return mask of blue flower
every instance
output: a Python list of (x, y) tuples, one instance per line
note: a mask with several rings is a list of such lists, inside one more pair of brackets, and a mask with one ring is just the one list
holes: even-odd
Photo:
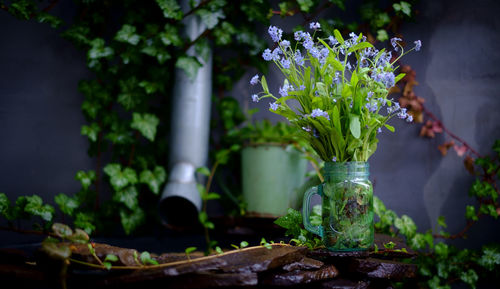
[(269, 61), (272, 60), (272, 53), (270, 49), (265, 49), (265, 50), (262, 55), (262, 56), (265, 61)]
[(311, 22), (309, 28), (310, 26), (310, 29), (316, 30), (320, 29), (321, 26), (319, 22)]
[(338, 42), (333, 36), (329, 36), (328, 39), (330, 43), (331, 46), (333, 46), (337, 44)]
[(314, 44), (314, 43), (311, 37), (310, 36), (308, 37), (303, 37), (305, 38), (303, 44), (304, 48), (305, 48), (309, 51), (313, 48)]
[(396, 52), (397, 51), (399, 50), (399, 49), (397, 41), (402, 41), (402, 39), (397, 37), (393, 37), (395, 38), (390, 39), (391, 44)]
[(313, 109), (310, 116), (314, 118), (321, 117), (321, 116), (327, 118), (325, 119), (330, 120), (328, 113), (318, 108), (319, 109)]
[(298, 49), (295, 53), (294, 58), (295, 62), (299, 65), (301, 66), (304, 65), (304, 58), (301, 54), (299, 50)]
[(320, 57), (320, 52), (318, 48), (316, 47), (312, 47), (309, 51), (311, 55), (315, 58), (319, 59)]
[(279, 89), (279, 94), (284, 97), (288, 96), (288, 92), (290, 88), (290, 86), (286, 81), (285, 84), (281, 87)]
[(379, 127), (377, 130), (377, 133), (381, 133), (382, 131), (383, 130)]
[(259, 102), (259, 98), (257, 94), (254, 94), (250, 97), (252, 97), (252, 101), (255, 102)]
[(352, 32), (349, 34), (350, 37), (356, 40), (357, 40), (358, 36), (356, 33)]
[(277, 27), (271, 25), (268, 30), (268, 32), (274, 42), (279, 42), (281, 40), (282, 34), (283, 31)]
[(280, 56), (278, 55), (282, 54), (282, 52), (280, 48), (275, 48), (272, 53), (271, 56), (272, 60), (274, 61), (278, 61), (280, 60)]
[(258, 83), (259, 79), (259, 75), (257, 74), (251, 78), (250, 83), (252, 85), (254, 85)]
[(307, 127), (302, 127), (303, 130), (307, 132), (311, 132), (311, 129)]
[(294, 38), (296, 41), (300, 41), (303, 37), (304, 32), (302, 31), (296, 31), (294, 34)]
[(289, 69), (290, 67), (290, 61), (287, 59), (283, 57), (281, 60), (281, 62), (282, 66), (286, 69)]
[(336, 162), (337, 160), (336, 156), (335, 155), (332, 159), (333, 162)]
[(408, 115), (406, 119), (406, 121), (410, 123), (411, 122), (413, 121), (413, 116), (409, 114)]
[(305, 90), (306, 87), (302, 84), (301, 84), (299, 88), (297, 89), (301, 91)]
[(285, 51), (287, 48), (290, 48), (290, 42), (288, 40), (284, 40), (280, 43), (282, 47)]
[(421, 48), (422, 44), (420, 40), (418, 40), (414, 42), (415, 46), (415, 51), (419, 51)]
[(275, 103), (269, 103), (270, 105), (270, 109), (274, 111), (276, 111), (278, 108), (278, 103), (274, 102)]
[(372, 97), (374, 93), (371, 91), (370, 90), (367, 94), (367, 98), (371, 98)]

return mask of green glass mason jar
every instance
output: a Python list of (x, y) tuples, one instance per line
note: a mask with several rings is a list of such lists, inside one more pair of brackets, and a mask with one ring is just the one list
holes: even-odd
[[(308, 190), (305, 195), (303, 203), (303, 222), (306, 229), (311, 232), (320, 236), (324, 244), (329, 250), (336, 251), (353, 251), (366, 250), (372, 247), (374, 238), (373, 207), (373, 188), (369, 178), (369, 164), (366, 162), (347, 162), (343, 163), (327, 162), (324, 168), (324, 182), (321, 184)], [(322, 200), (322, 224), (318, 226), (311, 225), (309, 217), (310, 215), (310, 199), (314, 194), (318, 194)]]

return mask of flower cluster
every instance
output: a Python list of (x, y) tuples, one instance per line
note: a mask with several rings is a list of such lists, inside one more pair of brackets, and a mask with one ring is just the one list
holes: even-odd
[[(395, 116), (408, 122), (413, 121), (413, 116), (388, 97), (389, 91), (405, 74), (395, 75), (395, 64), (405, 53), (404, 48), (400, 43), (402, 38), (394, 38), (390, 40), (393, 51), (379, 50), (369, 43), (362, 34), (351, 33), (345, 40), (337, 29), (333, 36), (322, 38), (316, 37), (316, 33), (320, 33), (321, 25), (315, 21), (309, 25), (311, 32), (297, 30), (293, 35), (294, 44), (283, 38), (283, 31), (275, 26), (270, 26), (268, 32), (272, 40), (276, 43), (275, 48), (265, 50), (262, 55), (264, 60), (274, 62), (284, 75), (285, 79), (276, 96), (269, 91), (265, 77), (256, 75), (249, 81), (253, 85), (261, 83), (263, 91), (252, 95), (252, 99), (255, 103), (264, 98), (273, 98), (269, 105), (272, 112), (285, 116), (288, 120), (302, 129), (303, 135), (324, 161), (366, 161), (375, 150), (377, 141), (377, 135), (384, 127), (393, 132), (393, 127), (386, 122)], [(418, 39), (410, 50), (421, 50), (421, 43)], [(293, 100), (294, 105), (288, 103)], [(381, 109), (387, 106), (387, 110)]]

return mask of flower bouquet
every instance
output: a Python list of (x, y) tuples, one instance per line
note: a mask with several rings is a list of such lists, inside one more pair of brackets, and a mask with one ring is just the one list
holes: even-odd
[[(270, 111), (283, 116), (300, 129), (299, 136), (306, 140), (325, 164), (325, 183), (310, 190), (305, 197), (304, 219), (305, 227), (323, 237), (323, 241), (327, 247), (333, 250), (355, 250), (368, 248), (373, 242), (373, 207), (372, 186), (368, 179), (368, 158), (377, 150), (377, 135), (385, 128), (393, 133), (395, 128), (386, 123), (395, 116), (412, 123), (413, 116), (388, 97), (389, 90), (405, 75), (393, 73), (398, 69), (397, 63), (400, 58), (411, 50), (420, 50), (421, 41), (415, 41), (415, 46), (406, 52), (400, 43), (401, 39), (397, 38), (390, 39), (395, 53), (384, 49), (378, 50), (361, 34), (351, 33), (348, 39), (344, 39), (338, 30), (334, 30), (334, 35), (323, 38), (315, 36), (320, 30), (320, 23), (310, 23), (311, 33), (303, 31), (295, 31), (293, 41), (282, 39), (283, 30), (271, 25), (268, 31), (275, 44), (273, 49), (266, 49), (262, 55), (265, 61), (273, 61), (285, 77), (277, 95), (270, 93), (265, 76), (255, 75), (249, 82), (253, 85), (261, 83), (263, 91), (252, 95), (252, 100), (256, 102), (270, 97)], [(315, 193), (322, 195), (322, 225), (314, 227), (308, 223), (308, 198)]]

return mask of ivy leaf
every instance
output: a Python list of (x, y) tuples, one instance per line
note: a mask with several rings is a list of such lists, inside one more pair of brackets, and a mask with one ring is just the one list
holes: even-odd
[(156, 166), (153, 172), (149, 170), (146, 170), (142, 171), (139, 178), (141, 183), (143, 183), (147, 185), (154, 194), (158, 195), (160, 190), (160, 186), (165, 182), (166, 178), (166, 173), (163, 167), (159, 166)]
[(138, 207), (131, 213), (127, 212), (129, 211), (124, 210), (120, 210), (120, 217), (122, 226), (126, 234), (128, 235), (144, 222), (145, 216), (144, 211), (139, 207)]
[(116, 40), (120, 42), (128, 43), (134, 46), (138, 44), (140, 40), (140, 36), (134, 32), (136, 32), (136, 27), (133, 26), (128, 24), (124, 24), (120, 30), (116, 33), (115, 40)]
[(396, 12), (401, 12), (406, 15), (409, 16), (411, 16), (411, 4), (408, 3), (404, 1), (399, 2), (401, 3), (395, 3), (394, 2), (393, 7)]
[(110, 270), (111, 270), (112, 266), (113, 265), (109, 262), (103, 262), (102, 265), (103, 265), (105, 269)]
[(395, 220), (394, 225), (402, 234), (408, 238), (410, 238), (414, 236), (416, 232), (416, 226), (414, 222), (411, 218), (406, 215), (402, 215), (402, 217)]
[(195, 44), (195, 51), (198, 56), (203, 60), (206, 62), (209, 59), (211, 52), (210, 44), (206, 38), (205, 38), (198, 40)]
[(87, 190), (92, 183), (96, 179), (96, 175), (94, 171), (92, 170), (87, 171), (89, 172), (82, 171), (78, 171), (75, 176), (75, 179), (80, 181), (81, 184), (83, 189), (86, 190)]
[(194, 57), (184, 56), (180, 56), (182, 57), (179, 57), (176, 63), (176, 67), (182, 69), (191, 80), (195, 80), (198, 71), (202, 66), (202, 64)]
[(243, 248), (248, 247), (249, 243), (246, 241), (242, 241), (240, 244), (240, 248)]
[(469, 220), (477, 221), (478, 219), (475, 209), (475, 207), (471, 205), (468, 205), (466, 208), (466, 218)]
[(0, 215), (6, 216), (8, 211), (10, 207), (10, 201), (6, 195), (5, 193), (0, 193)]
[(158, 35), (159, 36), (162, 43), (167, 46), (171, 45), (178, 46), (182, 45), (183, 42), (179, 35), (177, 28), (175, 26), (168, 24), (167, 23), (164, 27), (164, 31), (160, 32)]
[(81, 131), (81, 135), (87, 136), (92, 142), (96, 142), (97, 140), (98, 135), (101, 130), (101, 129), (97, 123), (93, 122), (90, 126), (84, 125), (82, 126)]
[(54, 199), (56, 204), (58, 205), (61, 212), (67, 215), (72, 216), (75, 209), (78, 208), (79, 204), (78, 200), (75, 198), (68, 197), (67, 195), (61, 193), (61, 194), (56, 195)]
[(117, 202), (123, 203), (126, 207), (132, 210), (133, 210), (138, 207), (138, 200), (137, 198), (138, 194), (137, 190), (135, 186), (128, 186), (128, 187), (122, 190), (115, 192), (113, 196), (113, 199)]
[(207, 27), (207, 29), (213, 29), (219, 23), (219, 19), (223, 19), (226, 17), (225, 16), (222, 10), (212, 11), (210, 11), (206, 9), (200, 9), (195, 13), (200, 17), (202, 21)]
[(443, 259), (448, 257), (448, 245), (442, 242), (435, 245), (435, 252), (439, 257), (443, 258)]
[(113, 55), (114, 54), (114, 50), (110, 47), (106, 47), (105, 45), (105, 41), (100, 38), (96, 38), (90, 42), (91, 47), (88, 52), (87, 54), (88, 58), (94, 60), (109, 57)]
[(474, 289), (476, 288), (476, 284), (478, 280), (478, 276), (476, 272), (473, 269), (469, 269), (468, 271), (460, 273), (460, 279)]
[(80, 212), (76, 214), (76, 217), (74, 221), (74, 226), (83, 230), (89, 235), (95, 230), (95, 226), (93, 224), (94, 220), (93, 217), (89, 214), (81, 212)]
[(299, 5), (301, 11), (305, 12), (309, 12), (310, 8), (314, 5), (314, 2), (311, 0), (297, 0), (297, 2)]
[(60, 27), (63, 23), (63, 20), (59, 18), (48, 13), (41, 11), (43, 12), (39, 12), (36, 16), (36, 20), (40, 23), (45, 23), (49, 24), (52, 28), (56, 28)]
[[(226, 45), (230, 44), (232, 40), (232, 35), (236, 34), (236, 30), (234, 26), (230, 23), (226, 21), (223, 21), (221, 25), (213, 30), (213, 36), (214, 34), (216, 44), (220, 46)], [(251, 45), (254, 43), (248, 43)]]
[(478, 259), (478, 264), (483, 267), (490, 271), (495, 270), (495, 266), (500, 265), (500, 249), (499, 247), (494, 245), (489, 245), (491, 246), (484, 246), (482, 249), (482, 256)]
[(131, 124), (131, 128), (136, 129), (146, 138), (151, 141), (154, 141), (158, 124), (159, 124), (159, 120), (155, 115), (147, 113), (142, 114), (142, 115), (138, 113), (133, 113), (133, 119)]
[(35, 195), (31, 196), (27, 196), (26, 199), (27, 203), (24, 209), (25, 212), (31, 215), (40, 217), (44, 220), (48, 222), (52, 221), (53, 215), (55, 211), (53, 207), (47, 204), (43, 205), (43, 201), (42, 200), (39, 196)]
[(389, 37), (386, 30), (382, 29), (379, 29), (377, 32), (377, 37), (376, 35), (377, 40), (381, 41), (381, 42), (385, 41), (389, 39)]
[(121, 164), (111, 163), (104, 167), (103, 171), (110, 177), (110, 182), (114, 189), (118, 191), (124, 188), (130, 184), (136, 184), (138, 180), (137, 179), (136, 171), (131, 168), (125, 168), (122, 172), (121, 168)]
[(445, 221), (445, 217), (443, 216), (439, 216), (441, 217), (438, 217), (437, 221), (438, 225), (444, 228), (448, 227), (447, 226), (446, 222)]
[(182, 10), (181, 12), (180, 7), (178, 4), (176, 0), (156, 0), (157, 3), (163, 12), (164, 17), (167, 18), (178, 20), (182, 19), (183, 15)]

